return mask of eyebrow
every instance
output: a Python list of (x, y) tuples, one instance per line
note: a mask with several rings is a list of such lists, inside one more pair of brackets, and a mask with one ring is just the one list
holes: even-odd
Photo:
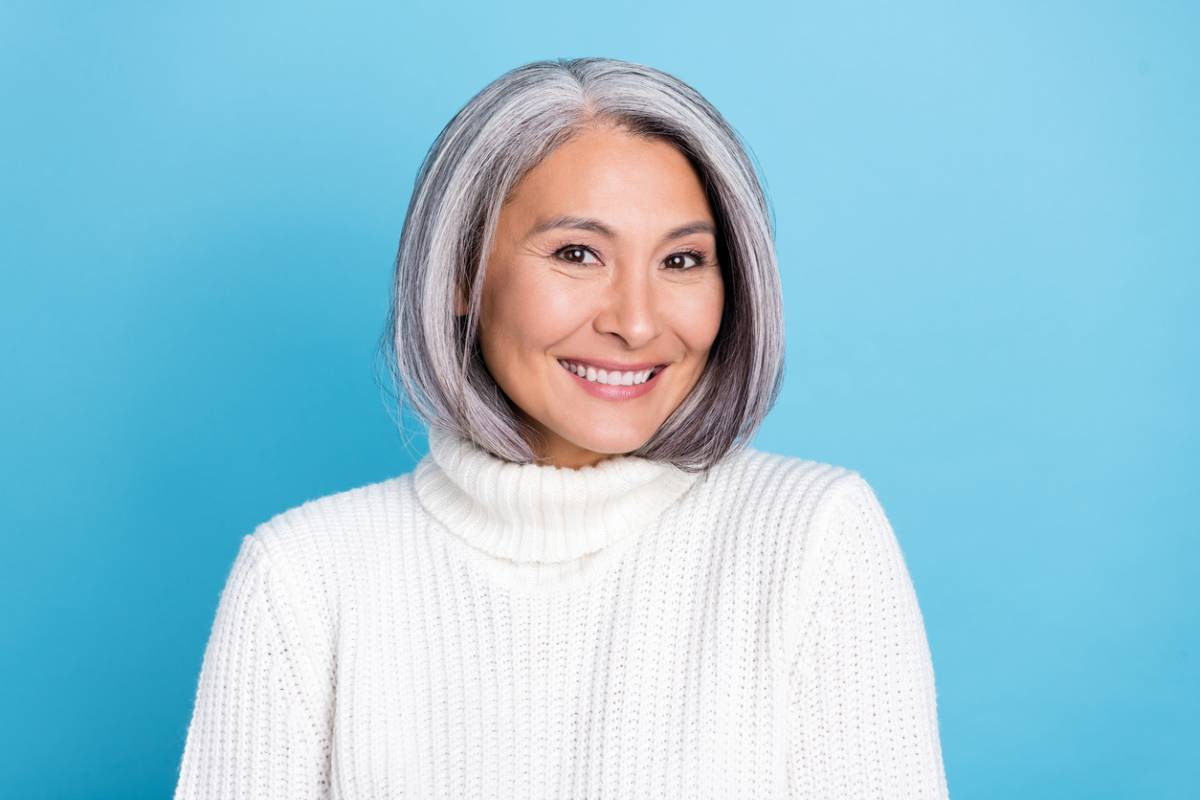
[[(558, 215), (535, 225), (526, 236), (528, 238), (552, 229), (573, 229), (590, 231), (609, 238), (616, 238), (616, 232), (609, 226), (594, 218), (579, 217), (571, 215)], [(715, 237), (717, 232), (713, 224), (704, 220), (697, 220), (677, 227), (671, 230), (663, 237), (663, 241), (673, 240), (695, 233), (707, 232)]]

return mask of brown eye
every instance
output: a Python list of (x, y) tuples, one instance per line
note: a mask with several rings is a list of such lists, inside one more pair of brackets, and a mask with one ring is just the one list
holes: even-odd
[[(668, 268), (678, 271), (686, 271), (701, 266), (704, 262), (703, 254), (695, 251), (681, 251), (668, 257), (666, 261)], [(695, 263), (690, 265), (685, 263), (688, 258), (693, 259)]]
[(571, 263), (582, 264), (590, 263), (584, 260), (590, 254), (594, 256), (589, 248), (577, 245), (567, 245), (554, 252), (556, 257)]

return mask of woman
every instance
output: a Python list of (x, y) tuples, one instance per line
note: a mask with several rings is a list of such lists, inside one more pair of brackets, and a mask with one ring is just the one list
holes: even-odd
[(747, 443), (777, 397), (783, 368), (781, 292), (765, 195), (736, 133), (692, 87), (649, 67), (605, 58), (534, 62), (503, 75), (474, 97), (441, 132), (420, 169), (401, 239), (387, 343), (399, 383), (429, 428), (430, 453), (409, 474), (311, 501), (278, 515), (245, 537), (223, 592), (202, 667), (176, 798), (638, 797), (946, 797), (931, 663), (921, 614), (898, 543), (870, 485), (854, 470), (755, 450)]

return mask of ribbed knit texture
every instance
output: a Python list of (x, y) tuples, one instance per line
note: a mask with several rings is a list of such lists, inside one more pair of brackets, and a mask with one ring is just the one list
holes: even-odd
[(947, 798), (939, 737), (934, 678), (923, 620), (900, 547), (872, 488), (854, 470), (747, 448), (734, 452), (702, 476), (626, 455), (578, 470), (505, 462), (452, 433), (430, 432), (430, 452), (411, 473), (304, 503), (263, 523), (243, 540), (218, 604), (200, 675), (174, 798), (301, 800), (308, 798)]

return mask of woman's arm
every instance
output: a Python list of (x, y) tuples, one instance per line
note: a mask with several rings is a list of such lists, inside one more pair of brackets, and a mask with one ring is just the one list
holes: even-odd
[(870, 485), (855, 472), (829, 489), (827, 513), (815, 514), (824, 524), (819, 531), (818, 564), (809, 574), (815, 581), (815, 617), (805, 630), (789, 679), (792, 796), (810, 798), (948, 798), (937, 719), (934, 675), (923, 620), (911, 580), (893, 530)]
[(328, 795), (328, 742), (313, 700), (313, 673), (299, 645), (295, 607), (289, 602), (286, 582), (271, 561), (263, 543), (253, 534), (245, 536), (224, 588), (206, 648), (174, 800), (220, 799), (297, 800), (324, 798)]

